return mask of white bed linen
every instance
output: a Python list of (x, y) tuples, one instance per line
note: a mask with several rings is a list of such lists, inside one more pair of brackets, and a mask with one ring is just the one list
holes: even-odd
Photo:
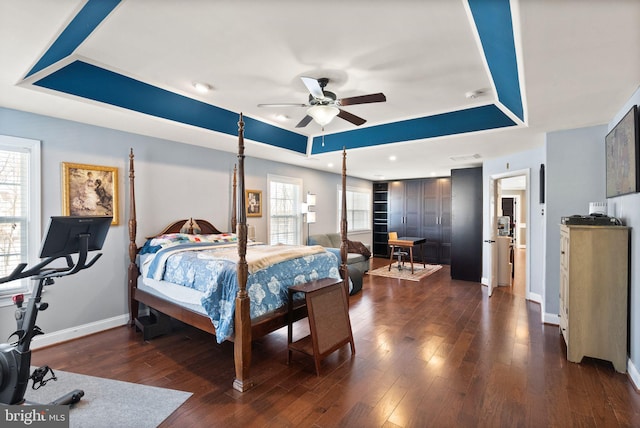
[[(203, 293), (197, 290), (164, 281), (160, 281), (149, 278), (144, 278), (140, 275), (138, 283), (138, 287), (141, 289), (149, 288), (163, 296), (174, 301), (202, 308), (201, 299)], [(201, 313), (205, 313), (204, 309), (201, 309)]]

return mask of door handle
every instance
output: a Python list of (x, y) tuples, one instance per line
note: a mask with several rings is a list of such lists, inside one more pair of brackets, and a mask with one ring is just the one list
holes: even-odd
[(494, 243), (497, 241), (493, 240), (484, 240), (485, 243)]

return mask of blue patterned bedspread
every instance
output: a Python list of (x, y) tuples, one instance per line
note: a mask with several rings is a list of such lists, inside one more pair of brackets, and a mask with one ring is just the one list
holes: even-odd
[[(221, 343), (233, 335), (235, 300), (238, 288), (236, 262), (215, 256), (216, 249), (210, 244), (184, 244), (191, 248), (186, 252), (178, 246), (162, 249), (156, 253), (147, 277), (158, 279), (196, 289), (204, 293), (201, 302), (216, 330), (216, 341)], [(288, 287), (320, 278), (340, 278), (338, 257), (327, 251), (277, 263), (248, 275), (247, 288), (250, 299), (250, 314), (252, 319), (273, 311), (286, 305), (288, 297), (287, 292)], [(251, 245), (246, 252), (252, 251)]]

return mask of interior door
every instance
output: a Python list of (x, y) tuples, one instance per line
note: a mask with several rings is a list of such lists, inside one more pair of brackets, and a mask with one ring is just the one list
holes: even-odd
[(492, 178), (490, 180), (490, 189), (493, 189), (490, 193), (490, 205), (489, 210), (490, 214), (489, 239), (484, 241), (490, 245), (491, 262), (490, 263), (491, 268), (490, 271), (490, 277), (488, 281), (488, 297), (492, 296), (493, 289), (497, 287), (497, 247), (496, 243), (497, 235), (497, 218), (498, 214), (497, 209), (497, 202), (501, 193), (500, 185), (501, 186), (500, 180), (496, 180)]
[[(405, 205), (405, 209), (404, 213), (405, 217), (404, 228), (404, 235), (410, 237), (422, 237), (421, 218), (422, 200), (421, 202), (422, 190), (422, 184), (420, 180), (409, 180), (405, 182), (405, 195), (404, 199)], [(417, 246), (413, 248), (413, 254), (414, 260), (422, 261), (424, 256), (421, 251), (421, 246)]]
[(434, 178), (423, 179), (421, 202), (422, 200), (422, 235), (428, 240), (424, 245), (424, 260), (428, 263), (440, 263), (439, 244), (441, 240), (440, 215), (441, 211), (441, 202), (438, 179)]
[(451, 264), (452, 238), (452, 183), (451, 178), (440, 178), (438, 180), (440, 193), (440, 219), (439, 217), (440, 234), (439, 253), (438, 255), (439, 263)]
[(405, 190), (405, 184), (401, 181), (395, 181), (390, 183), (389, 184), (388, 192), (389, 204), (388, 208), (389, 222), (389, 232), (396, 232), (400, 236), (405, 236), (405, 204), (404, 200)]

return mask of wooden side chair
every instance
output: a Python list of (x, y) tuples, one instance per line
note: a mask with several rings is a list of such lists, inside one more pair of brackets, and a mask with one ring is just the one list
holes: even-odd
[[(398, 262), (397, 266), (399, 270), (403, 269), (406, 258), (409, 254), (408, 252), (399, 247), (394, 244), (390, 244), (390, 257), (389, 272), (393, 264), (393, 259), (397, 258)], [(388, 237), (388, 241), (394, 241), (398, 239), (397, 232), (389, 232)]]

